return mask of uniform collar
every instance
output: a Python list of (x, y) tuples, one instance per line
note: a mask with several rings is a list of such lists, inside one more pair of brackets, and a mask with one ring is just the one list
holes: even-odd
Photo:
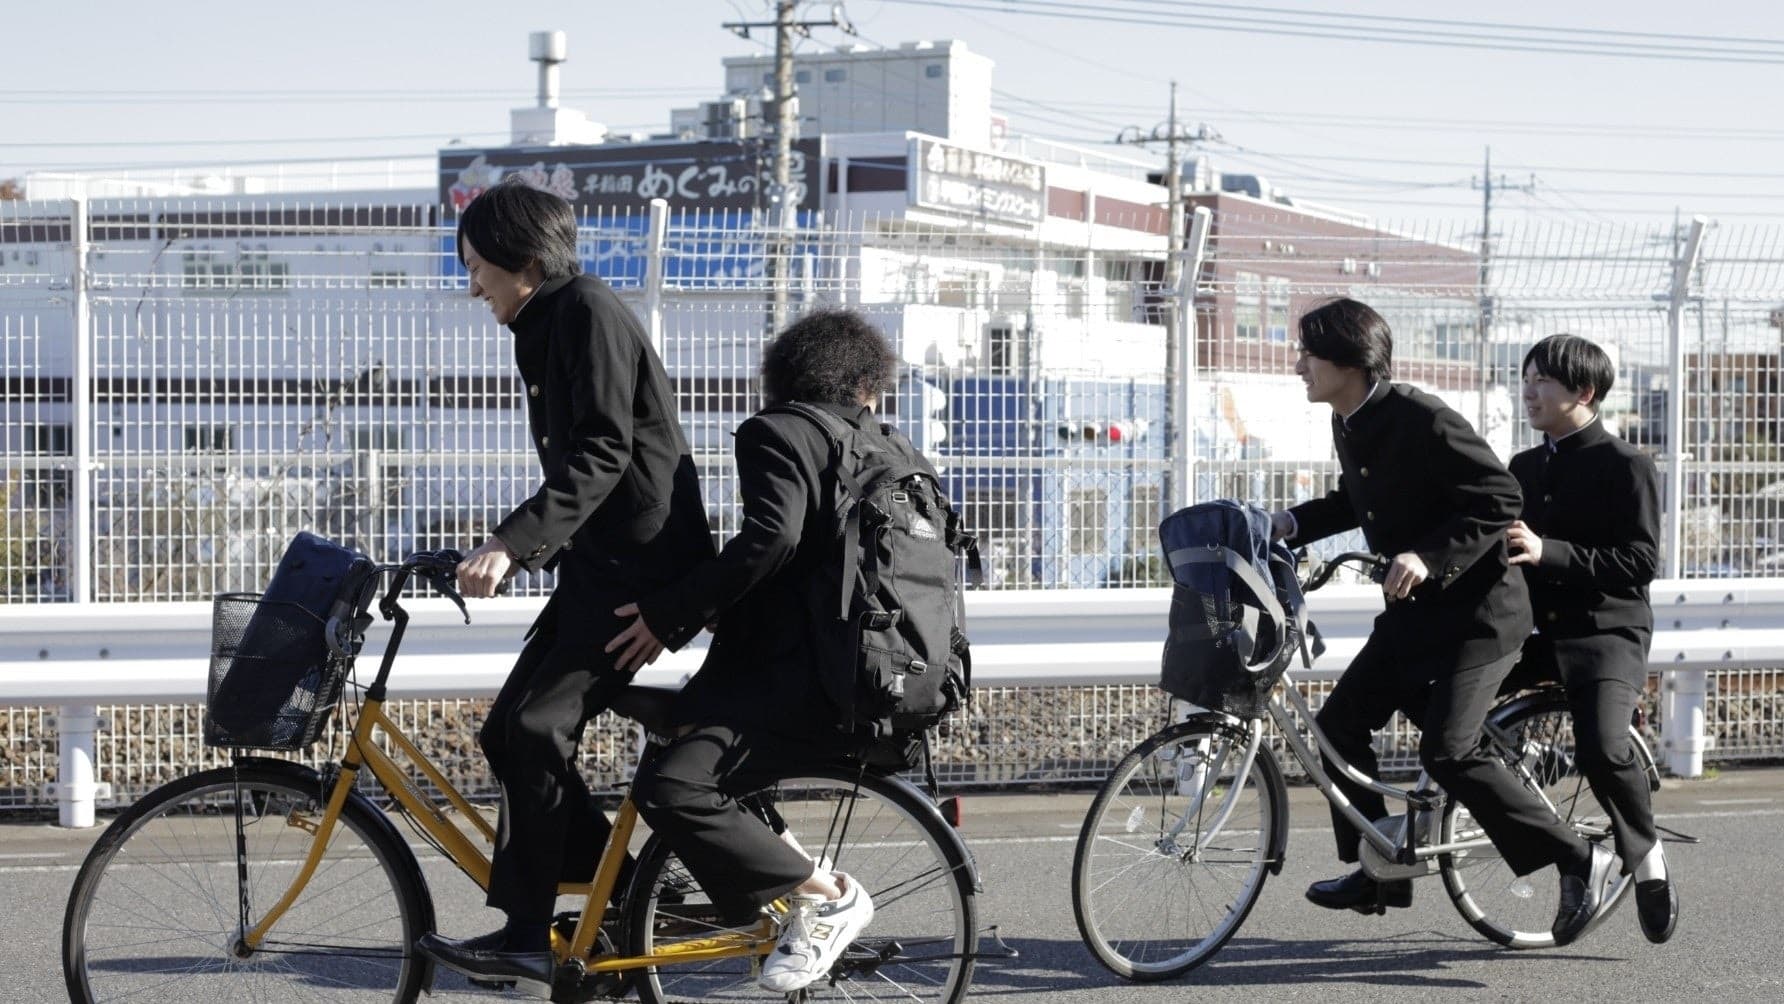
[(1600, 416), (1595, 415), (1588, 424), (1558, 439), (1552, 439), (1545, 434), (1545, 443), (1551, 453), (1564, 453), (1573, 451), (1603, 442), (1608, 438), (1609, 434), (1605, 429)]
[(815, 406), (834, 414), (858, 428), (872, 428), (877, 426), (870, 408), (863, 405), (825, 403), (814, 403)]
[(1360, 427), (1376, 409), (1377, 404), (1387, 396), (1391, 389), (1390, 381), (1383, 379), (1377, 381), (1361, 404), (1349, 415), (1337, 417), (1338, 424), (1348, 432)]
[(569, 275), (546, 280), (522, 305), (513, 321), (509, 325), (511, 332), (524, 337), (541, 333), (546, 329), (551, 311), (545, 309), (545, 305), (561, 290), (571, 283), (577, 276)]

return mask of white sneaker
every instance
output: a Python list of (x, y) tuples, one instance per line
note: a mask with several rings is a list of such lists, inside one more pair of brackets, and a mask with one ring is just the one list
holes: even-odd
[(798, 895), (789, 897), (790, 904), (777, 945), (764, 962), (758, 980), (762, 988), (774, 993), (790, 993), (804, 988), (829, 972), (847, 946), (854, 941), (872, 920), (874, 910), (870, 895), (845, 873), (835, 873), (844, 895), (838, 900), (828, 901), (819, 896)]

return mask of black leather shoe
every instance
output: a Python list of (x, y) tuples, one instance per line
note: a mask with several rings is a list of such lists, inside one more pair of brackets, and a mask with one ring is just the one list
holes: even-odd
[(1635, 887), (1637, 911), (1641, 929), (1645, 937), (1652, 943), (1660, 944), (1669, 940), (1675, 931), (1679, 910), (1679, 902), (1675, 884), (1668, 878), (1637, 882)]
[(1601, 844), (1595, 843), (1591, 845), (1588, 862), (1582, 870), (1563, 869), (1561, 873), (1558, 910), (1551, 932), (1557, 947), (1568, 945), (1581, 935), (1603, 906), (1605, 890), (1616, 862), (1615, 854)]
[(498, 932), (461, 940), (448, 939), (435, 933), (424, 934), (417, 942), (416, 948), (442, 966), (459, 973), (477, 984), (487, 986), (513, 986), (536, 997), (547, 998), (551, 996), (556, 961), (550, 952), (514, 952), (503, 950), (506, 943), (503, 932)]
[(1404, 908), (1412, 906), (1412, 884), (1410, 880), (1398, 880), (1378, 882), (1359, 869), (1343, 877), (1314, 883), (1306, 891), (1307, 899), (1319, 906), (1330, 909), (1351, 909), (1364, 914), (1384, 914), (1387, 908)]

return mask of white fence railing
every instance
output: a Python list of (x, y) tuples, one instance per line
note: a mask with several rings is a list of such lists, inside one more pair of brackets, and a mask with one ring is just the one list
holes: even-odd
[[(48, 605), (29, 608), (0, 606), (0, 706), (54, 708), (57, 778), (43, 781), (64, 826), (90, 826), (109, 783), (95, 771), (94, 742), (101, 729), (97, 707), (115, 704), (196, 704), (205, 699), (211, 608), (198, 602), (109, 606)], [(980, 687), (1059, 688), (1145, 684), (1156, 681), (1170, 590), (1130, 589), (970, 593), (968, 626), (974, 641), (974, 683)], [(1712, 674), (1784, 666), (1784, 579), (1720, 581), (1673, 580), (1656, 583), (1653, 594), (1658, 622), (1650, 663), (1662, 681), (1659, 721), (1663, 759), (1674, 774), (1697, 777), (1716, 738), (1707, 703)], [(407, 699), (493, 697), (541, 600), (532, 598), (478, 601), (469, 627), (444, 599), (410, 600), (413, 619), (393, 677), (392, 696)], [(1381, 601), (1374, 588), (1333, 586), (1310, 597), (1310, 612), (1327, 641), (1327, 652), (1302, 680), (1336, 678), (1360, 648)], [(641, 683), (676, 686), (699, 665), (705, 649), (698, 644), (664, 657), (638, 677)], [(373, 660), (383, 649), (388, 626), (375, 626), (361, 660)]]

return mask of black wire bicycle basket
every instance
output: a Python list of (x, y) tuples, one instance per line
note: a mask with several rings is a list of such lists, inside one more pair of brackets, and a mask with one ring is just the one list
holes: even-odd
[(203, 738), (208, 747), (301, 751), (318, 740), (339, 701), (343, 685), (362, 640), (362, 618), (374, 565), (363, 555), (307, 533), (300, 533), (288, 548), (265, 594), (227, 593), (214, 598), (211, 655)]
[(210, 671), (203, 739), (208, 746), (293, 751), (305, 749), (319, 738), (339, 698), (352, 657), (331, 654), (326, 641), (327, 622), (295, 602), (266, 601), (254, 594), (222, 594), (214, 598)]

